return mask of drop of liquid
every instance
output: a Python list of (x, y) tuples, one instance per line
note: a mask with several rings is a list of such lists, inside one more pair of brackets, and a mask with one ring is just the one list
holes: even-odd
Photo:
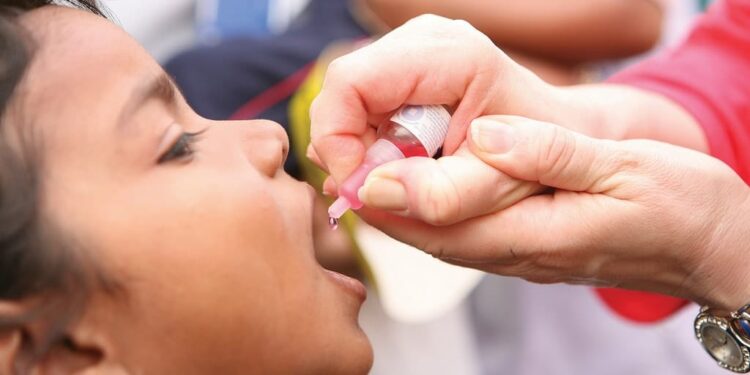
[(336, 230), (338, 228), (339, 220), (338, 218), (333, 217), (329, 217), (329, 225), (332, 230)]

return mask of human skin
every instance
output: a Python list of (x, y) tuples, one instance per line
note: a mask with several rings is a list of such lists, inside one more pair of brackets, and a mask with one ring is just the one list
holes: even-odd
[[(442, 153), (452, 157), (435, 160), (409, 159), (391, 163), (409, 171), (399, 181), (416, 201), (410, 206), (410, 217), (438, 224), (448, 224), (497, 210), (513, 203), (520, 193), (531, 194), (539, 188), (511, 178), (497, 171), (489, 173), (463, 145), (469, 123), (482, 115), (513, 114), (554, 123), (597, 138), (618, 139), (643, 138), (658, 140), (702, 151), (708, 148), (701, 128), (685, 110), (663, 97), (628, 87), (604, 84), (557, 87), (548, 84), (510, 59), (485, 36), (465, 22), (429, 15), (415, 18), (372, 44), (333, 61), (330, 65), (321, 91), (311, 107), (311, 143), (307, 155), (331, 175), (324, 190), (335, 194), (336, 183), (344, 180), (362, 161), (366, 147), (374, 141), (377, 126), (403, 104), (441, 103), (455, 107)], [(484, 204), (473, 191), (504, 193), (512, 191), (515, 195), (495, 206)], [(365, 197), (372, 207), (400, 209)], [(384, 191), (380, 196), (386, 200), (390, 191)], [(371, 174), (371, 179), (378, 176), (377, 168)], [(465, 181), (474, 181), (467, 187)]]
[(434, 14), (449, 18), (466, 20), (487, 36), (517, 62), (532, 71), (546, 81), (558, 85), (570, 85), (583, 82), (586, 78), (584, 72), (589, 64), (632, 56), (649, 50), (659, 41), (664, 15), (664, 3), (658, 0), (587, 0), (552, 3), (542, 0), (520, 1), (450, 0), (429, 1), (419, 0), (358, 0), (351, 3), (355, 15), (374, 35), (379, 35), (402, 24), (412, 18), (424, 14)]
[[(750, 239), (750, 229), (744, 216), (750, 209), (750, 189), (732, 169), (717, 159), (695, 151), (649, 140), (600, 140), (584, 136), (556, 125), (514, 116), (485, 116), (473, 121), (467, 142), (472, 153), (488, 165), (516, 179), (546, 186), (555, 190), (528, 197), (506, 208), (446, 225), (432, 225), (424, 220), (409, 220), (413, 200), (407, 190), (399, 194), (392, 181), (403, 179), (407, 170), (397, 165), (383, 165), (372, 185), (388, 180), (388, 205), (403, 205), (397, 217), (373, 210), (361, 212), (364, 218), (393, 236), (447, 262), (508, 276), (514, 276), (541, 283), (561, 282), (652, 291), (684, 298), (725, 311), (734, 311), (750, 301), (745, 245)], [(484, 194), (481, 199), (487, 207), (497, 205), (498, 197)], [(361, 196), (372, 194), (366, 190)]]
[(403, 104), (439, 103), (454, 106), (454, 110), (445, 144), (444, 154), (453, 154), (465, 138), (470, 121), (482, 115), (511, 114), (552, 122), (591, 136), (610, 139), (647, 138), (705, 151), (706, 142), (700, 127), (684, 109), (662, 97), (629, 87), (603, 84), (560, 87), (550, 85), (509, 58), (484, 35), (467, 23), (430, 15), (415, 18), (370, 45), (335, 60), (329, 66), (323, 86), (311, 109), (311, 145), (308, 155), (329, 171), (334, 181), (340, 181), (351, 173), (362, 160), (366, 146), (374, 141), (377, 126)]
[[(742, 181), (722, 163), (694, 152), (660, 144), (653, 153), (643, 151), (653, 143), (608, 144), (598, 148), (606, 158), (611, 147), (624, 152), (613, 152), (611, 159), (624, 158), (623, 174), (616, 174), (612, 184), (630, 193), (625, 196), (578, 187), (571, 193), (531, 195), (545, 191), (543, 185), (566, 189), (538, 176), (518, 174), (489, 162), (465, 137), (473, 119), (494, 114), (513, 114), (558, 125), (593, 137), (609, 139), (649, 138), (705, 152), (706, 140), (699, 125), (683, 108), (660, 96), (624, 86), (595, 85), (560, 88), (550, 86), (509, 59), (484, 36), (464, 22), (423, 15), (374, 43), (332, 63), (312, 112), (312, 145), (308, 154), (332, 174), (325, 188), (331, 193), (361, 160), (365, 149), (374, 139), (377, 126), (402, 104), (448, 104), (455, 108), (444, 150), (446, 155), (438, 159), (410, 158), (389, 163), (373, 170), (358, 194), (367, 207), (358, 213), (367, 221), (396, 238), (456, 264), (547, 282), (559, 281), (618, 286), (669, 293), (728, 309), (747, 302), (733, 255), (739, 257), (744, 239), (736, 212), (743, 212), (746, 193)], [(567, 137), (538, 154), (564, 166), (566, 154), (577, 150), (564, 142)], [(567, 225), (552, 232), (543, 224), (552, 217)], [(556, 203), (568, 202), (565, 210), (556, 211), (554, 205), (530, 207), (549, 200)], [(570, 199), (583, 193), (600, 194), (593, 202)], [(503, 268), (504, 262), (514, 263), (518, 248), (524, 250), (517, 268)], [(601, 211), (572, 210), (579, 202), (583, 208), (594, 206)], [(717, 234), (728, 228), (740, 228), (725, 238)], [(607, 268), (596, 255), (600, 249), (607, 258)], [(491, 221), (495, 216), (516, 222)], [(533, 167), (535, 160), (519, 159)], [(551, 135), (568, 134), (559, 130)], [(677, 162), (686, 155), (685, 164)]]
[[(189, 108), (157, 63), (125, 32), (103, 18), (78, 10), (49, 6), (21, 15), (22, 25), (30, 31), (35, 47), (34, 58), (8, 109), (4, 122), (24, 127), (34, 133), (35, 146), (41, 145), (42, 214), (57, 226), (108, 279), (117, 280), (119, 293), (95, 289), (77, 320), (63, 328), (63, 341), (29, 370), (34, 373), (129, 374), (267, 374), (298, 373), (325, 374), (366, 374), (373, 360), (370, 344), (356, 322), (365, 291), (356, 281), (335, 276), (318, 265), (313, 253), (312, 220), (314, 190), (290, 177), (281, 169), (289, 148), (286, 135), (280, 125), (266, 121), (217, 122), (201, 118)], [(42, 337), (46, 322), (29, 322), (23, 327), (0, 334), (0, 372), (9, 374), (12, 363), (23, 360), (27, 347)], [(22, 314), (41, 301), (0, 301), (0, 314)], [(188, 132), (201, 132), (194, 138), (184, 135)]]
[(647, 51), (658, 41), (664, 12), (660, 3), (653, 0), (581, 0), (558, 2), (539, 0), (516, 1), (512, 0), (499, 1), (473, 0), (362, 0), (389, 28), (398, 27), (413, 17), (430, 13), (449, 18), (467, 20), (500, 47), (535, 57), (566, 64), (576, 64), (598, 60), (622, 58)]

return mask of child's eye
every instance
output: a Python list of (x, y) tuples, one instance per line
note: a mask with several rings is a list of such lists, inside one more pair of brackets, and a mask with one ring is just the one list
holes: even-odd
[(193, 146), (198, 139), (199, 135), (203, 133), (203, 131), (193, 133), (183, 132), (169, 149), (159, 158), (158, 163), (163, 163), (171, 161), (190, 158), (194, 154)]

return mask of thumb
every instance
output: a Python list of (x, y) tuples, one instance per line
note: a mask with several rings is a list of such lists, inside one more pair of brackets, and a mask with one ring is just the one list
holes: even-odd
[(538, 182), (543, 185), (571, 191), (601, 191), (609, 178), (617, 172), (617, 161), (621, 159), (618, 145), (614, 141), (594, 139), (553, 124), (515, 116), (486, 116), (474, 120), (470, 126), (469, 144), (470, 150), (485, 163), (517, 179)]

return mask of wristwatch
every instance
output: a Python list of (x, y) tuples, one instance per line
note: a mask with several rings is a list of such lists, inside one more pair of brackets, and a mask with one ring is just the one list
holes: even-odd
[(736, 311), (729, 314), (722, 314), (707, 307), (702, 307), (695, 320), (694, 328), (696, 337), (703, 347), (720, 366), (728, 370), (739, 373), (750, 373), (750, 312), (750, 303)]

